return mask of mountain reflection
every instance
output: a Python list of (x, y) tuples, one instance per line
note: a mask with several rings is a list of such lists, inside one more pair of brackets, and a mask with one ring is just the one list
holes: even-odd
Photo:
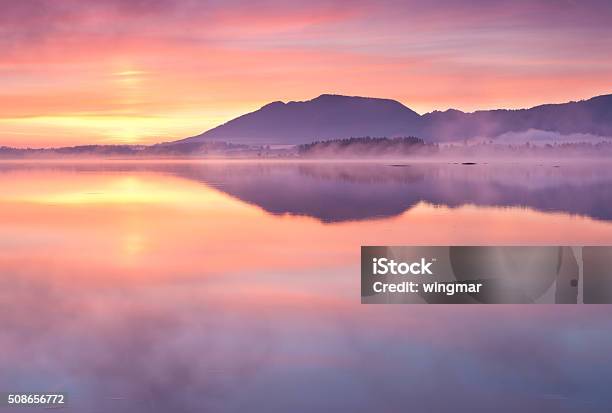
[(422, 164), (404, 165), (337, 163), (261, 164), (222, 164), (180, 168), (175, 172), (182, 176), (209, 184), (243, 201), (256, 205), (273, 214), (288, 214), (306, 215), (328, 222), (370, 219), (399, 215), (420, 202), (455, 207), (467, 204), (502, 207), (526, 207), (544, 211), (553, 211), (584, 215), (605, 220), (612, 218), (612, 167), (605, 165), (572, 164), (560, 166), (547, 164), (504, 164), (500, 165)]
[(421, 202), (453, 208), (468, 204), (491, 207), (524, 207), (546, 212), (560, 212), (582, 215), (602, 220), (612, 220), (612, 165), (603, 163), (574, 162), (565, 164), (509, 163), (468, 165), (453, 163), (421, 163), (407, 164), (304, 162), (125, 162), (30, 165), (5, 164), (0, 168), (0, 172), (20, 168), (49, 168), (74, 171), (117, 172), (137, 171), (170, 174), (207, 185), (249, 204), (255, 205), (272, 214), (278, 215), (285, 214), (309, 216), (324, 222), (336, 222), (373, 219), (397, 216)]

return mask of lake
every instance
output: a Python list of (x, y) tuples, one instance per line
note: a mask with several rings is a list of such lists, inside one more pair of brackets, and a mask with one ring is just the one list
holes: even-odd
[(601, 305), (452, 305), (360, 305), (360, 245), (612, 245), (612, 164), (592, 162), (505, 162), (497, 164), (245, 161), (144, 161), (62, 162), (0, 162), (0, 392), (67, 392), (70, 412), (240, 412), (245, 411), (456, 412), (459, 405), (463, 412), (608, 412), (612, 402), (612, 306)]

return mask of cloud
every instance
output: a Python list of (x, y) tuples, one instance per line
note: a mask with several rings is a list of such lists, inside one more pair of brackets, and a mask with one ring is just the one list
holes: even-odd
[[(435, 3), (391, 0), (346, 2), (319, 0), (308, 2), (286, 1), (238, 1), (156, 0), (150, 1), (26, 0), (2, 2), (0, 18), (0, 97), (5, 103), (0, 110), (0, 119), (79, 115), (141, 116), (152, 115), (168, 118), (170, 126), (164, 134), (165, 138), (195, 134), (274, 100), (305, 100), (326, 92), (395, 98), (420, 112), (451, 107), (468, 110), (496, 107), (523, 107), (549, 102), (560, 102), (605, 93), (612, 81), (612, 58), (607, 54), (612, 35), (608, 22), (612, 12), (612, 4), (603, 1), (569, 2), (532, 1), (506, 2), (475, 1), (460, 5), (449, 0)], [(2, 143), (34, 142), (30, 139), (10, 137), (48, 133), (49, 126), (44, 130), (23, 121), (0, 130)], [(77, 143), (88, 143), (84, 129), (76, 128), (71, 131), (57, 130)], [(133, 73), (121, 82), (113, 73)], [(33, 140), (43, 144), (50, 141), (42, 137)]]

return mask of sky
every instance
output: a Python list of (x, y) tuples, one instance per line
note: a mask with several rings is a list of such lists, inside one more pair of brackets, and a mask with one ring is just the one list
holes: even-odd
[(147, 144), (193, 136), (272, 101), (308, 100), (325, 93), (394, 98), (419, 113), (454, 108), (466, 111), (494, 108), (516, 108), (581, 99), (612, 92), (612, 2), (605, 0), (458, 1), (364, 0), (343, 1), (125, 0), (0, 0), (0, 146), (35, 147), (86, 144)]

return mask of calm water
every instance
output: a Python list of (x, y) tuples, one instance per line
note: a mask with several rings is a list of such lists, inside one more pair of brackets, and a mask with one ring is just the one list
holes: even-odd
[(378, 164), (203, 162), (108, 162), (95, 163), (1, 163), (0, 171), (0, 391), (66, 391), (72, 412), (309, 412), (313, 411), (388, 412), (609, 412), (612, 405), (612, 306), (368, 306), (360, 304), (359, 246), (382, 244), (612, 244), (612, 165), (586, 163), (473, 165), (437, 164), (390, 165)]

